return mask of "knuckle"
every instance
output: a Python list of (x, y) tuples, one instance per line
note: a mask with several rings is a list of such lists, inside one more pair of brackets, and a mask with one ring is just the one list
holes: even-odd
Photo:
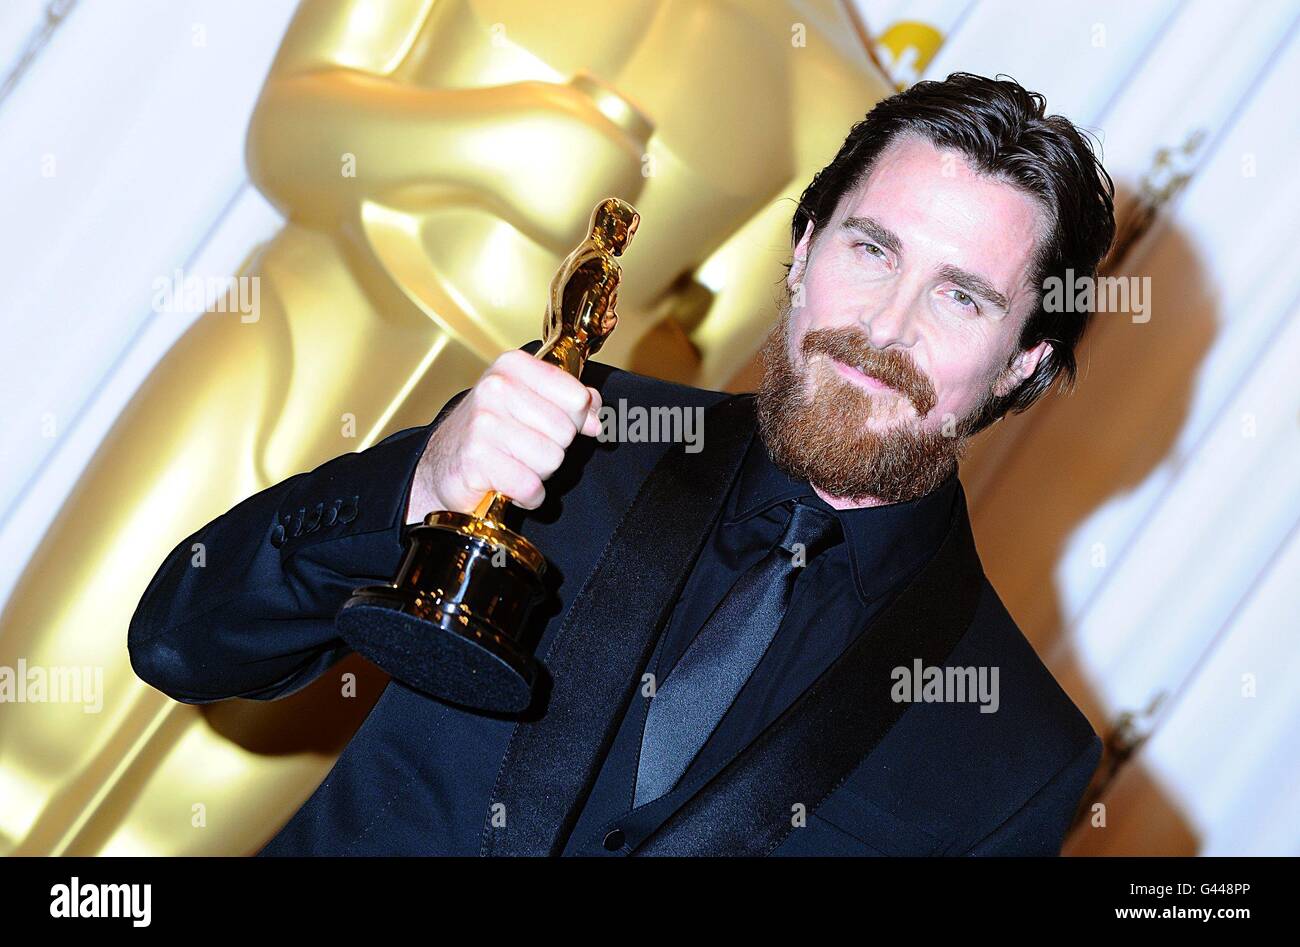
[(556, 402), (564, 411), (568, 415), (573, 416), (585, 411), (588, 400), (587, 391), (575, 379), (569, 379), (574, 383), (557, 386), (554, 397)]
[(528, 508), (535, 508), (539, 501), (537, 495), (540, 482), (539, 478), (527, 472), (521, 471), (517, 476), (513, 478), (508, 493), (515, 502)]
[(581, 427), (573, 418), (568, 418), (561, 433), (556, 442), (562, 449), (567, 447), (572, 443)]
[(533, 508), (541, 505), (545, 497), (545, 489), (540, 479), (533, 477), (533, 482), (528, 491), (528, 495), (532, 504)]
[(519, 349), (509, 349), (498, 356), (492, 363), (493, 367), (503, 366), (511, 366), (519, 362), (520, 356), (529, 357), (526, 352)]
[(465, 444), (461, 452), (465, 466), (476, 469), (486, 467), (490, 462), (493, 452), (490, 446), (484, 441), (475, 439)]
[(494, 426), (494, 417), (486, 408), (479, 406), (472, 411), (468, 419), (468, 428), (473, 437), (481, 437), (491, 431)]
[(552, 473), (562, 465), (566, 456), (563, 448), (553, 441), (547, 440), (544, 449), (544, 462), (547, 474)]
[(573, 408), (574, 411), (585, 411), (591, 403), (591, 394), (588, 388), (576, 379), (573, 379), (573, 384), (570, 388)]
[(490, 398), (497, 398), (503, 396), (507, 387), (506, 379), (500, 374), (489, 371), (480, 380), (478, 386), (478, 392), (481, 397)]
[(508, 378), (516, 378), (527, 377), (527, 374), (536, 371), (537, 366), (543, 364), (536, 359), (526, 351), (516, 349), (509, 352), (503, 362), (503, 374)]

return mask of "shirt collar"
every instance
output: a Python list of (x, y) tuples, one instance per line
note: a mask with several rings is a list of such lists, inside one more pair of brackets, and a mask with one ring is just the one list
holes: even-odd
[(853, 575), (859, 596), (866, 604), (893, 589), (897, 583), (918, 570), (934, 554), (950, 527), (952, 511), (960, 486), (956, 467), (940, 485), (924, 496), (907, 501), (882, 506), (837, 510), (818, 497), (808, 482), (790, 478), (773, 464), (761, 437), (756, 435), (750, 443), (724, 523), (739, 523), (782, 503), (796, 498), (838, 517), (850, 557)]

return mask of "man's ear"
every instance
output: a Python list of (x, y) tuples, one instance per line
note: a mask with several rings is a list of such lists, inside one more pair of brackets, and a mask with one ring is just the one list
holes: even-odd
[(810, 248), (811, 237), (813, 230), (813, 224), (811, 219), (806, 225), (803, 235), (795, 248), (792, 264), (786, 280), (789, 290), (793, 293), (798, 283), (802, 280), (807, 268), (807, 259)]
[(994, 393), (999, 397), (1004, 397), (1035, 372), (1042, 359), (1051, 353), (1052, 343), (1044, 339), (1032, 348), (1018, 351), (1007, 368), (1002, 372), (994, 386)]

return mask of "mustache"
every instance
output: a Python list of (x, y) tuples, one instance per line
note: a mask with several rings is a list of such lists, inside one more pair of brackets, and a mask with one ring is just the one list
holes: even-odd
[(866, 375), (898, 391), (908, 398), (920, 416), (924, 417), (934, 408), (937, 398), (933, 384), (919, 369), (909, 354), (897, 349), (877, 349), (859, 332), (849, 327), (812, 329), (805, 334), (800, 348), (805, 358), (814, 354), (822, 354), (862, 372)]

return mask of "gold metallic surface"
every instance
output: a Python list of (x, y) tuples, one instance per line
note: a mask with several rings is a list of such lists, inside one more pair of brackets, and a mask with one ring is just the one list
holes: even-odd
[[(621, 255), (637, 230), (640, 217), (633, 207), (616, 198), (608, 198), (593, 210), (587, 238), (564, 259), (551, 282), (542, 332), (543, 345), (534, 356), (579, 377), (588, 357), (599, 351), (617, 324), (617, 293), (621, 272), (613, 257)], [(470, 515), (449, 511), (432, 511), (423, 519), (426, 526), (450, 529), (469, 537), (481, 538), (501, 548), (539, 574), (545, 570), (544, 557), (526, 538), (512, 531), (501, 521), (510, 499), (497, 491), (486, 492)], [(572, 291), (577, 298), (567, 307), (564, 298)]]
[(507, 528), (501, 521), (505, 505), (510, 500), (499, 493), (491, 492), (486, 494), (473, 515), (451, 511), (433, 511), (425, 517), (423, 524), (431, 527), (447, 529), (469, 537), (482, 539), (493, 546), (505, 549), (507, 553), (527, 567), (540, 574), (545, 571), (545, 560), (543, 555), (529, 540)]
[[(593, 210), (587, 236), (563, 261), (551, 282), (543, 328), (543, 344), (535, 356), (578, 378), (587, 359), (599, 351), (615, 328), (618, 318), (616, 307), (621, 270), (614, 257), (622, 255), (638, 229), (640, 216), (632, 206), (616, 198), (607, 198)], [(509, 499), (493, 490), (485, 495), (474, 511), (474, 516), (502, 530), (499, 520)], [(571, 292), (576, 296), (570, 304), (566, 298)]]
[[(471, 707), (505, 713), (524, 711), (534, 699), (538, 668), (526, 641), (530, 614), (543, 597), (546, 560), (532, 543), (505, 525), (504, 517), (510, 498), (493, 489), (485, 493), (472, 512), (435, 511), (403, 536), (405, 549), (391, 582), (355, 588), (337, 617), (340, 634), (356, 651), (383, 665), (395, 636), (432, 636), (415, 645), (460, 651), (468, 649), (472, 657), (468, 662), (433, 660), (427, 676), (413, 683), (435, 696)], [(588, 358), (600, 350), (618, 323), (617, 302), (622, 270), (618, 262), (638, 229), (640, 217), (634, 206), (610, 196), (593, 208), (586, 237), (564, 258), (551, 283), (542, 329), (542, 343), (534, 357), (579, 378)], [(485, 543), (494, 550), (490, 568), (483, 568), (480, 553)], [(509, 557), (498, 564), (494, 557), (501, 550)], [(454, 615), (457, 621), (448, 627), (445, 617)]]
[[(307, 0), (293, 19), (250, 122), (246, 154), (251, 180), (287, 217), (281, 232), (252, 251), (240, 275), (259, 278), (261, 307), (254, 322), (218, 310), (201, 317), (157, 366), (113, 427), (34, 555), (0, 619), (0, 664), (101, 669), (104, 707), (90, 714), (77, 704), (5, 704), (0, 719), (0, 851), (12, 853), (235, 854), (256, 851), (311, 793), (378, 695), (385, 678), (350, 658), (304, 691), (278, 702), (231, 701), (199, 707), (176, 703), (134, 678), (126, 656), (127, 623), (153, 572), (176, 543), (242, 498), (344, 452), (364, 449), (392, 431), (427, 423), (449, 396), (471, 384), (491, 358), (535, 335), (539, 301), (565, 253), (579, 240), (594, 202), (612, 194), (635, 204), (646, 218), (620, 303), (620, 328), (601, 360), (667, 378), (721, 389), (747, 364), (773, 317), (795, 198), (874, 102), (890, 92), (835, 0), (749, 2), (396, 0)], [(207, 550), (207, 555), (249, 555), (247, 550)], [(357, 674), (356, 697), (347, 690), (346, 673)]]

